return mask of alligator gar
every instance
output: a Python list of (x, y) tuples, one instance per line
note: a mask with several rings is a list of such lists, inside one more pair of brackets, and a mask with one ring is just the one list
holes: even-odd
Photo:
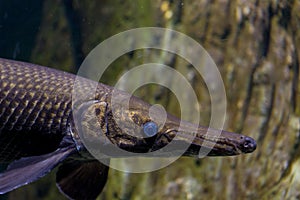
[[(59, 165), (56, 177), (57, 186), (62, 193), (71, 199), (95, 199), (101, 192), (106, 183), (109, 167), (100, 162), (90, 154), (80, 136), (79, 131), (85, 131), (94, 142), (107, 148), (113, 146), (129, 152), (138, 153), (156, 152), (172, 142), (188, 144), (188, 148), (184, 151), (183, 156), (197, 157), (201, 148), (206, 147), (205, 141), (212, 142), (208, 156), (229, 156), (253, 152), (256, 148), (256, 141), (250, 137), (235, 133), (224, 131), (218, 136), (209, 136), (217, 130), (185, 122), (169, 114), (165, 122), (161, 127), (149, 117), (149, 109), (151, 105), (136, 97), (132, 96), (130, 100), (130, 108), (125, 112), (118, 112), (121, 106), (114, 106), (115, 112), (113, 112), (111, 102), (113, 87), (97, 82), (94, 98), (90, 99), (72, 99), (72, 92), (76, 76), (69, 73), (29, 63), (0, 59), (0, 163), (7, 164), (7, 169), (0, 176), (0, 195), (34, 181), (44, 176)], [(96, 82), (80, 77), (76, 93), (84, 96), (89, 87)], [(76, 111), (79, 117), (75, 119), (72, 105), (76, 105), (80, 108)], [(158, 156), (168, 156), (178, 150), (173, 148), (172, 152), (163, 153)], [(116, 90), (116, 95), (125, 95), (126, 93)], [(117, 119), (121, 121), (125, 128), (119, 127)], [(139, 137), (141, 130), (144, 135), (149, 137)], [(115, 155), (107, 155), (107, 159)]]

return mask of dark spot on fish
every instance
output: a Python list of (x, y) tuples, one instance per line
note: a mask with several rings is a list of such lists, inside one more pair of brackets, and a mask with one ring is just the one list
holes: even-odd
[(137, 125), (141, 125), (142, 123), (142, 122), (138, 115), (134, 114), (132, 117), (133, 122), (137, 124)]
[(101, 110), (99, 109), (101, 108), (96, 108), (95, 110), (96, 116), (100, 115)]

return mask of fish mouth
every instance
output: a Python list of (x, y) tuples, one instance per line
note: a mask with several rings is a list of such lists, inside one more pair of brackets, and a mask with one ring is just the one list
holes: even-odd
[(255, 152), (255, 150), (257, 146), (256, 142), (253, 138), (246, 136), (244, 136), (244, 140), (241, 145), (242, 153), (252, 153), (254, 150)]

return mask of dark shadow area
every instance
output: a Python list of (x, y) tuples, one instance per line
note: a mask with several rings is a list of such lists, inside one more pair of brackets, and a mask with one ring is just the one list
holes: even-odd
[(16, 59), (21, 60), (29, 60), (32, 51), (34, 47), (36, 36), (39, 29), (42, 16), (43, 6), (43, 1), (28, 0), (24, 1), (12, 0), (0, 0), (0, 56), (6, 58)]
[(65, 0), (63, 1), (65, 13), (68, 24), (70, 28), (71, 34), (71, 41), (73, 54), (73, 58), (75, 65), (75, 70), (76, 72), (79, 68), (84, 59), (84, 56), (82, 50), (82, 37), (80, 23), (82, 19), (79, 12), (75, 9), (73, 4), (74, 2), (75, 1)]

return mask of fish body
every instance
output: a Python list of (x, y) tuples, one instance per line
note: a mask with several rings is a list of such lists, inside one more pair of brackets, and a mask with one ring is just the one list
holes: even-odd
[[(21, 186), (29, 183), (43, 176), (68, 157), (79, 158), (80, 156), (71, 134), (70, 123), (72, 117), (71, 104), (72, 99), (71, 95), (75, 76), (71, 74), (40, 66), (27, 63), (13, 61), (4, 59), (0, 59), (0, 163), (5, 164), (9, 164), (7, 171), (0, 175), (0, 193), (5, 193)], [(101, 191), (100, 186), (105, 184), (108, 170), (108, 168), (96, 160), (92, 158), (83, 162), (79, 162), (74, 159), (67, 163), (76, 163), (70, 171), (74, 173), (80, 171), (84, 172), (93, 171), (93, 176), (98, 178), (91, 179), (90, 174), (85, 181), (83, 177), (80, 184), (75, 182), (74, 174), (70, 174), (66, 177), (62, 177), (64, 173), (58, 173), (58, 186), (63, 193), (68, 197), (72, 199), (89, 199), (96, 198)], [(83, 190), (80, 186), (86, 184), (90, 191), (82, 192), (83, 196), (73, 192)], [(111, 89), (108, 86), (99, 83), (99, 91), (106, 91)], [(68, 176), (73, 178), (73, 184), (66, 185)], [(87, 80), (82, 82), (83, 89), (91, 82)], [(97, 176), (98, 172), (97, 169), (101, 169), (104, 172), (102, 177)], [(61, 169), (65, 171), (66, 166), (71, 164), (61, 165)], [(65, 188), (73, 187), (72, 192)], [(95, 191), (94, 184), (98, 187)]]
[[(0, 176), (0, 195), (36, 180), (45, 175), (59, 164), (56, 181), (61, 192), (71, 199), (95, 199), (103, 189), (107, 179), (108, 167), (89, 154), (82, 140), (81, 132), (86, 133), (89, 140), (94, 141), (106, 149), (118, 147), (129, 152), (140, 153), (155, 152), (172, 142), (189, 144), (183, 155), (188, 156), (197, 156), (201, 147), (205, 147), (207, 141), (216, 143), (207, 156), (228, 156), (254, 152), (256, 148), (255, 139), (239, 134), (224, 131), (217, 137), (205, 133), (213, 133), (217, 130), (210, 129), (186, 122), (182, 123), (179, 131), (180, 119), (168, 114), (165, 124), (159, 127), (149, 116), (149, 109), (151, 105), (136, 97), (130, 97), (130, 108), (124, 111), (121, 104), (116, 104), (113, 109), (111, 101), (113, 90), (118, 99), (128, 94), (117, 90), (112, 87), (64, 72), (33, 64), (3, 59), (0, 59), (0, 163), (8, 164), (8, 168)], [(96, 85), (93, 97), (88, 99), (85, 94)], [(110, 157), (119, 157), (108, 149), (106, 160)], [(77, 95), (83, 98), (73, 98), (75, 87)], [(160, 156), (169, 156), (170, 152), (157, 155)], [(117, 121), (121, 121), (125, 128), (120, 127)], [(142, 137), (138, 134), (150, 134), (150, 136)], [(177, 149), (173, 149), (171, 153), (176, 153)], [(75, 80), (79, 82), (74, 88)]]

